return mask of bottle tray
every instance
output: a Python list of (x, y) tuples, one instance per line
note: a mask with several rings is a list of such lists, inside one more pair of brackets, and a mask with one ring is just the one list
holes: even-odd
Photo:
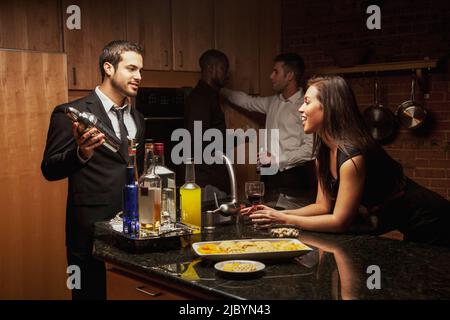
[(194, 229), (181, 223), (176, 223), (176, 230), (157, 235), (152, 235), (135, 237), (125, 234), (121, 231), (121, 226), (117, 222), (104, 221), (95, 223), (95, 238), (101, 240), (122, 250), (131, 253), (142, 253), (168, 251), (168, 250), (179, 249), (190, 243), (197, 238), (201, 239), (201, 234)]

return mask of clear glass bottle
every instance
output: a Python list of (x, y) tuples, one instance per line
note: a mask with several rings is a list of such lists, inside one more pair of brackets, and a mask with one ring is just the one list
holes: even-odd
[(153, 231), (158, 232), (160, 222), (161, 200), (161, 178), (156, 173), (155, 158), (153, 152), (153, 147), (151, 143), (145, 143), (145, 170), (139, 180), (139, 220), (142, 234), (144, 235)]
[(154, 143), (154, 147), (155, 163), (156, 167), (155, 170), (156, 174), (160, 176), (162, 189), (167, 191), (167, 209), (170, 215), (171, 220), (174, 224), (177, 220), (177, 216), (176, 209), (177, 208), (176, 201), (176, 177), (174, 172), (165, 166), (164, 151), (164, 143)]
[(173, 230), (173, 223), (171, 219), (170, 214), (168, 210), (168, 189), (164, 189), (162, 190), (161, 205), (161, 220), (160, 233), (167, 232)]
[(199, 233), (201, 230), (201, 189), (195, 182), (195, 168), (194, 164), (193, 159), (187, 159), (186, 164), (185, 183), (180, 189), (181, 218), (182, 222), (188, 225), (195, 227)]
[(128, 151), (129, 157), (128, 164), (126, 170), (126, 183), (123, 189), (123, 232), (135, 238), (139, 237), (139, 222), (138, 189), (137, 169), (136, 164), (136, 143), (134, 139), (130, 139), (129, 142)]

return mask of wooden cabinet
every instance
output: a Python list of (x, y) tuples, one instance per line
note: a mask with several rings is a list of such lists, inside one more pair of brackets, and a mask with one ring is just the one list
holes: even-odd
[(107, 275), (107, 300), (177, 300), (200, 299), (214, 299), (214, 296), (208, 295), (197, 291), (193, 289), (175, 284), (172, 284), (161, 278), (155, 277), (126, 269), (112, 264), (106, 263)]
[(215, 0), (215, 47), (220, 50), (226, 53), (230, 62), (230, 78), (231, 88), (241, 90), (251, 94), (259, 94), (259, 43), (258, 12), (259, 0), (248, 0), (244, 1), (234, 0)]
[(259, 45), (259, 94), (265, 96), (274, 94), (271, 81), (269, 77), (273, 69), (273, 58), (281, 52), (281, 18), (282, 14), (281, 9), (281, 4), (280, 0), (259, 0), (259, 37), (258, 41)]
[[(223, 51), (229, 56), (231, 64), (231, 87), (251, 93), (261, 93), (261, 86), (270, 87), (267, 71), (261, 69), (272, 63), (263, 55), (275, 47), (272, 38), (272, 33), (280, 33), (280, 19), (279, 0), (250, 0), (242, 2), (235, 0), (132, 0), (91, 1), (85, 0), (42, 0), (38, 1), (16, 0), (18, 1), (0, 1), (0, 47), (44, 51), (63, 51), (67, 53), (68, 65), (68, 84), (70, 90), (91, 90), (101, 81), (98, 60), (102, 47), (110, 41), (116, 39), (127, 39), (140, 44), (145, 48), (144, 65), (145, 70), (185, 72), (199, 72), (198, 59), (203, 52), (211, 48), (216, 48)], [(80, 6), (81, 29), (69, 30), (65, 23), (72, 14), (65, 12), (70, 5)]]
[(169, 70), (194, 72), (199, 71), (198, 60), (201, 54), (208, 49), (213, 48), (214, 42), (214, 18), (213, 1), (207, 0), (152, 0), (148, 1), (138, 0), (133, 0), (127, 3), (127, 39), (143, 45), (145, 49), (144, 62), (144, 70)]
[(0, 198), (2, 217), (0, 225), (0, 300), (9, 299), (70, 299), (70, 292), (67, 288), (65, 233), (65, 211), (67, 192), (67, 180), (50, 182), (45, 180), (40, 169), (51, 114), (55, 106), (67, 102), (66, 55), (61, 53), (48, 53), (13, 50), (0, 50)]
[(172, 61), (171, 10), (170, 1), (164, 0), (132, 0), (127, 2), (127, 40), (138, 43), (144, 48), (144, 70), (172, 70)]
[[(125, 2), (121, 0), (112, 0), (107, 2), (101, 1), (77, 0), (62, 0), (64, 39), (64, 47), (67, 54), (68, 64), (68, 79), (69, 89), (86, 90), (94, 89), (96, 85), (100, 83), (101, 79), (98, 60), (102, 49), (106, 44), (113, 40), (120, 39), (125, 39), (126, 33), (126, 25)], [(76, 29), (70, 30), (65, 26), (65, 21), (69, 15), (66, 12), (66, 8), (70, 5), (78, 5), (81, 10), (81, 29)]]
[(116, 269), (107, 270), (107, 299), (110, 300), (183, 300), (188, 299), (187, 297), (170, 289), (164, 288), (156, 284), (149, 281), (120, 271)]
[(198, 59), (203, 52), (214, 47), (214, 2), (210, 0), (172, 0), (172, 23), (173, 45), (173, 70), (178, 71), (200, 71), (198, 63)]
[(43, 0), (39, 1), (17, 0), (12, 1), (0, 1), (0, 48), (19, 49), (24, 49), (40, 51), (62, 51), (60, 19), (58, 0)]
[[(64, 49), (68, 56), (68, 77), (69, 89), (82, 90), (91, 90), (101, 81), (98, 63), (98, 57), (103, 46), (110, 41), (116, 39), (126, 39), (141, 44), (144, 48), (144, 70), (199, 72), (198, 59), (204, 51), (214, 48), (224, 51), (230, 59), (231, 87), (253, 94), (261, 93), (260, 87), (262, 81), (270, 83), (266, 70), (271, 68), (272, 56), (268, 59), (264, 54), (280, 46), (273, 41), (273, 33), (280, 33), (279, 18), (269, 17), (275, 5), (279, 7), (279, 0), (250, 0), (242, 2), (235, 0), (148, 0), (131, 0), (127, 2), (123, 0), (103, 1), (71, 0), (62, 0), (62, 25), (64, 36)], [(81, 30), (69, 30), (65, 24), (67, 17), (66, 8), (73, 3), (81, 8)], [(262, 66), (266, 68), (263, 75), (259, 70)], [(281, 14), (278, 9), (275, 15)]]

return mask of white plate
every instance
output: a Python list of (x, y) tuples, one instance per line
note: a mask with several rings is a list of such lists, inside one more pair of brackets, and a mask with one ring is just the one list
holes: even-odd
[[(291, 239), (285, 238), (283, 239), (265, 238), (263, 239), (253, 239), (231, 240), (200, 242), (193, 243), (192, 247), (195, 253), (200, 257), (214, 261), (233, 260), (272, 260), (285, 259), (297, 257), (306, 254), (312, 250), (311, 248), (305, 245), (297, 239)], [(206, 254), (198, 252), (199, 247), (206, 244), (220, 243), (225, 241), (244, 242), (253, 241), (287, 241), (304, 246), (305, 247), (299, 250), (283, 251), (258, 252), (252, 253), (248, 253)]]
[[(219, 262), (214, 265), (214, 268), (219, 271), (228, 273), (239, 274), (246, 274), (259, 272), (265, 268), (265, 265), (262, 263), (257, 261), (247, 260), (228, 260), (220, 262)], [(227, 263), (249, 264), (250, 264), (254, 265), (256, 269), (252, 271), (228, 271), (223, 269), (225, 264), (229, 264)]]

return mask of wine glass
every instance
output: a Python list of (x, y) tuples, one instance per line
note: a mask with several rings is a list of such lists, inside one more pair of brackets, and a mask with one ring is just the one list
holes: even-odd
[(265, 189), (264, 186), (264, 182), (256, 181), (245, 182), (245, 193), (248, 200), (251, 203), (252, 207), (252, 211), (256, 209), (258, 205), (262, 203), (263, 198)]

